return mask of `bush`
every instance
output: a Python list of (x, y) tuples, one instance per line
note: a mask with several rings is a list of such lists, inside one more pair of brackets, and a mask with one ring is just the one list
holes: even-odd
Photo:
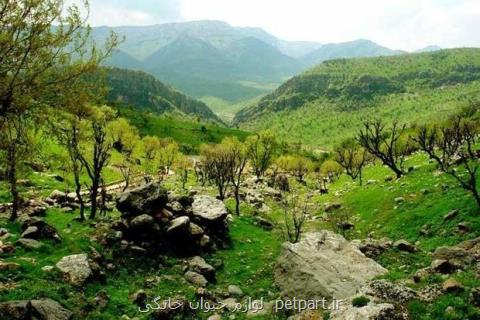
[(354, 298), (352, 301), (352, 306), (358, 308), (366, 306), (370, 301), (371, 300), (367, 297), (363, 296), (361, 296)]

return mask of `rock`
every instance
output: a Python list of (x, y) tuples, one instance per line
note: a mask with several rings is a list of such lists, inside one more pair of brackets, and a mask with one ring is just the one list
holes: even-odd
[(177, 296), (167, 300), (157, 302), (162, 306), (166, 307), (158, 310), (153, 313), (153, 319), (158, 320), (186, 319), (191, 317), (187, 316), (190, 312), (190, 309), (188, 307), (188, 302), (185, 297), (181, 296)]
[(215, 223), (219, 221), (224, 221), (228, 214), (226, 207), (223, 202), (213, 197), (204, 195), (198, 195), (194, 197), (194, 201), (192, 205), (193, 215), (198, 218), (209, 223)]
[(9, 301), (5, 302), (0, 302), (0, 314), (7, 319), (20, 320), (29, 319), (31, 312), (31, 306), (29, 301)]
[(79, 286), (84, 284), (89, 278), (93, 276), (92, 270), (88, 261), (88, 258), (86, 254), (77, 254), (63, 257), (55, 266), (63, 273), (65, 277), (71, 284)]
[(53, 240), (57, 242), (61, 242), (61, 238), (56, 229), (41, 219), (37, 217), (27, 218), (22, 220), (22, 228), (23, 232), (27, 231), (30, 227), (30, 231), (35, 229), (31, 228), (36, 226), (37, 230), (32, 236), (34, 235), (36, 239), (44, 239)]
[(470, 300), (473, 305), (477, 307), (480, 307), (480, 287), (479, 287), (472, 289), (470, 296)]
[(211, 246), (211, 241), (209, 236), (205, 235), (203, 235), (200, 240), (199, 243), (202, 248), (207, 248)]
[(167, 233), (168, 235), (174, 237), (183, 237), (188, 238), (188, 237), (191, 233), (190, 218), (186, 216), (182, 216), (171, 221), (169, 225), (168, 224)]
[(203, 234), (204, 236), (204, 231), (201, 227), (194, 223), (190, 223), (190, 231), (192, 238), (197, 239), (202, 238)]
[(71, 319), (73, 315), (70, 311), (66, 309), (56, 301), (49, 299), (44, 299), (40, 300), (31, 300), (32, 313), (33, 319), (50, 320), (67, 320)]
[(138, 290), (133, 296), (133, 302), (137, 305), (141, 306), (145, 305), (145, 304), (147, 300), (147, 295), (145, 291), (143, 290)]
[(214, 267), (207, 263), (206, 262), (202, 257), (197, 256), (192, 258), (188, 261), (188, 266), (190, 270), (200, 274), (210, 281), (215, 281), (215, 275), (216, 271)]
[(20, 269), (21, 267), (19, 264), (11, 262), (6, 262), (0, 261), (0, 271), (15, 271)]
[(417, 298), (418, 294), (413, 290), (405, 286), (400, 284), (396, 284), (383, 279), (381, 280), (375, 280), (370, 282), (364, 289), (364, 293), (381, 299), (387, 301), (394, 303), (406, 304), (410, 301)]
[(452, 262), (447, 260), (439, 259), (435, 259), (431, 264), (430, 268), (435, 272), (445, 274), (450, 274), (454, 272), (458, 269), (459, 269), (459, 266)]
[(145, 248), (138, 246), (133, 245), (135, 246), (130, 246), (129, 249), (131, 253), (136, 255), (143, 256), (147, 254), (148, 252)]
[(100, 290), (96, 295), (94, 299), (95, 304), (101, 308), (101, 309), (105, 308), (108, 304), (110, 300), (110, 298), (105, 290)]
[(130, 223), (130, 227), (134, 229), (139, 230), (150, 229), (154, 223), (154, 219), (153, 217), (146, 214), (142, 214), (142, 215), (135, 217)]
[(43, 272), (48, 272), (46, 273), (51, 272), (54, 270), (54, 266), (46, 265), (48, 266), (45, 266), (41, 268)]
[(405, 202), (405, 198), (403, 197), (398, 197), (394, 199), (394, 202), (398, 204)]
[(403, 313), (399, 313), (392, 304), (388, 304), (384, 303), (378, 304), (372, 302), (365, 306), (360, 308), (354, 307), (350, 304), (346, 306), (344, 304), (337, 310), (332, 311), (329, 319), (332, 320), (408, 320), (408, 315)]
[(393, 245), (394, 247), (400, 251), (409, 252), (409, 253), (413, 253), (417, 251), (417, 249), (414, 245), (407, 241), (403, 239), (396, 241)]
[(467, 233), (471, 231), (471, 228), (468, 222), (461, 222), (457, 225), (457, 229), (460, 234), (464, 234)]
[(66, 201), (67, 199), (67, 194), (63, 192), (58, 190), (54, 190), (49, 196), (48, 198), (49, 198), (57, 202), (61, 203)]
[(257, 216), (256, 218), (255, 216), (255, 221), (257, 225), (264, 229), (269, 231), (274, 229), (272, 228), (274, 227), (272, 222), (262, 217)]
[(29, 239), (21, 238), (15, 243), (29, 250), (35, 250), (39, 249), (43, 247), (43, 245), (42, 243), (38, 241), (33, 239)]
[(324, 211), (328, 213), (338, 210), (342, 208), (342, 205), (339, 203), (326, 203), (324, 207)]
[(428, 268), (424, 268), (417, 270), (413, 277), (414, 282), (417, 283), (418, 283), (425, 279), (434, 272), (433, 271), (430, 267), (426, 267)]
[(347, 231), (352, 229), (356, 226), (353, 223), (346, 221), (342, 222), (339, 222), (337, 225), (337, 226), (340, 230)]
[(39, 232), (39, 230), (37, 226), (30, 226), (21, 234), (21, 238), (38, 239), (40, 235)]
[(160, 210), (165, 207), (168, 201), (167, 191), (158, 183), (151, 183), (141, 187), (133, 189), (120, 195), (117, 201), (117, 208), (124, 216), (133, 217), (143, 214), (153, 215)]
[(8, 234), (9, 234), (8, 230), (5, 228), (0, 228), (0, 237), (2, 237)]
[(275, 184), (279, 190), (286, 192), (290, 191), (288, 176), (284, 174), (278, 174), (275, 178)]
[(377, 276), (385, 274), (387, 270), (372, 260), (364, 256), (360, 251), (341, 236), (330, 231), (323, 230), (316, 233), (307, 233), (300, 242), (295, 244), (285, 243), (282, 252), (275, 267), (275, 282), (281, 290), (283, 296), (309, 299), (333, 298), (344, 299), (352, 296), (370, 280)]
[(437, 248), (433, 254), (433, 259), (439, 260), (443, 260), (447, 261), (453, 265), (460, 267), (463, 266), (467, 266), (473, 263), (474, 259), (469, 253), (469, 252), (462, 248), (453, 246), (455, 247), (441, 247)]
[(442, 288), (444, 292), (448, 293), (459, 292), (464, 290), (464, 289), (463, 285), (459, 283), (459, 282), (452, 278), (449, 278), (443, 283)]
[(228, 298), (221, 301), (222, 306), (224, 306), (226, 310), (230, 311), (231, 312), (235, 311), (238, 305), (238, 303), (236, 299), (234, 298)]
[(392, 242), (389, 238), (376, 239), (368, 238), (357, 242), (352, 241), (352, 244), (355, 244), (359, 249), (364, 254), (368, 257), (373, 259), (377, 257), (384, 252), (392, 247)]
[(239, 287), (235, 285), (229, 285), (228, 288), (228, 293), (232, 296), (240, 297), (243, 296), (243, 292), (240, 287)]
[(222, 317), (220, 315), (216, 314), (213, 314), (215, 315), (211, 315), (210, 318), (209, 316), (207, 320), (222, 320)]
[(198, 273), (192, 271), (188, 271), (184, 274), (184, 278), (189, 282), (196, 286), (201, 287), (206, 287), (208, 283), (207, 279), (202, 275)]
[(445, 215), (444, 215), (443, 219), (444, 221), (448, 221), (452, 220), (458, 216), (459, 212), (460, 211), (456, 209), (451, 211), (450, 212)]

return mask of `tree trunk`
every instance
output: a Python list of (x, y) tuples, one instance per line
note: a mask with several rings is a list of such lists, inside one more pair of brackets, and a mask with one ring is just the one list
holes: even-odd
[(80, 221), (84, 221), (85, 219), (85, 215), (84, 213), (85, 209), (85, 205), (81, 192), (81, 184), (79, 174), (78, 172), (75, 172), (75, 189), (76, 195), (79, 201), (80, 207)]
[(93, 220), (96, 216), (98, 206), (97, 199), (98, 195), (99, 181), (97, 177), (95, 177), (93, 181), (92, 186), (90, 198), (91, 202), (91, 210), (90, 214), (89, 219)]
[(480, 195), (477, 189), (476, 188), (475, 186), (472, 191), (473, 196), (476, 201), (478, 207), (480, 208)]
[(236, 204), (236, 208), (235, 206), (237, 216), (240, 216), (240, 200), (239, 191), (239, 187), (234, 187), (234, 191)]
[(19, 193), (17, 187), (17, 164), (16, 151), (17, 153), (16, 147), (14, 142), (8, 147), (8, 161), (9, 171), (8, 180), (10, 185), (10, 189), (12, 197), (12, 207), (10, 219), (12, 221), (17, 220), (20, 201)]

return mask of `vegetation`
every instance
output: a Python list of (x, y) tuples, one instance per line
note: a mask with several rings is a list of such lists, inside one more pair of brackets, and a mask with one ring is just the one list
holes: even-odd
[(331, 150), (344, 140), (355, 135), (361, 129), (364, 119), (381, 118), (389, 126), (395, 121), (406, 124), (422, 124), (434, 121), (440, 121), (476, 100), (479, 92), (478, 71), (480, 64), (480, 49), (453, 49), (434, 52), (387, 57), (336, 60), (328, 61), (288, 81), (273, 93), (266, 96), (258, 103), (237, 113), (234, 123), (242, 128), (253, 130), (269, 129), (277, 133), (278, 138), (291, 142), (300, 142), (305, 145)]

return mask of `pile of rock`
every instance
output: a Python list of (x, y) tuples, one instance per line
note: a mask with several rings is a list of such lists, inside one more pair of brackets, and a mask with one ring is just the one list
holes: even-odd
[(227, 210), (223, 202), (212, 197), (204, 195), (184, 196), (169, 193), (157, 183), (151, 183), (121, 194), (117, 200), (117, 208), (122, 214), (122, 220), (114, 223), (111, 227), (117, 231), (115, 239), (122, 240), (122, 247), (138, 253), (145, 253), (149, 251), (161, 251), (172, 247), (193, 250), (202, 249), (206, 250), (225, 243), (228, 239)]
[(0, 314), (3, 319), (28, 319), (49, 320), (53, 319), (58, 320), (68, 320), (72, 318), (73, 314), (57, 302), (51, 299), (42, 299), (40, 300), (32, 300), (12, 301), (0, 303)]

